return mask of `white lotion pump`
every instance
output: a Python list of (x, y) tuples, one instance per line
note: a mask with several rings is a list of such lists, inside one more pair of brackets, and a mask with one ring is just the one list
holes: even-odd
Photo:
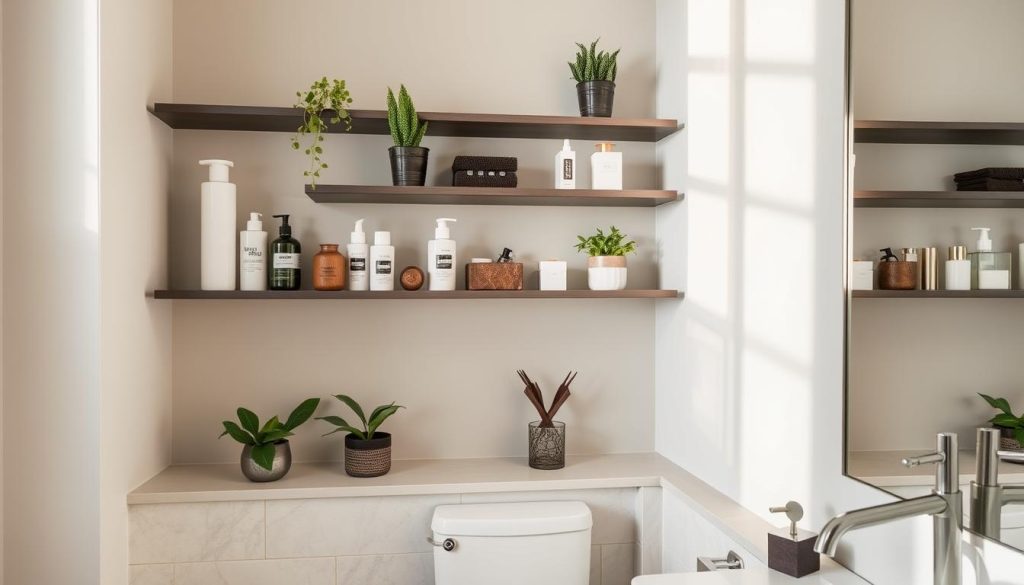
[(236, 285), (236, 257), (235, 240), (236, 218), (236, 186), (229, 181), (229, 169), (234, 166), (232, 161), (211, 159), (198, 161), (200, 165), (209, 167), (209, 180), (201, 184), (201, 290), (234, 290)]
[(428, 242), (428, 251), (427, 266), (429, 278), (429, 291), (454, 291), (456, 284), (456, 272), (455, 267), (457, 262), (456, 247), (456, 242), (451, 239), (451, 233), (448, 223), (458, 221), (452, 218), (437, 218), (434, 239)]
[(349, 290), (356, 291), (365, 291), (369, 289), (369, 279), (368, 262), (369, 248), (366, 242), (366, 235), (363, 229), (364, 219), (360, 219), (355, 222), (354, 230), (350, 234), (350, 242), (347, 247), (348, 257), (348, 282)]
[(245, 231), (240, 232), (239, 262), (240, 284), (240, 289), (244, 291), (262, 291), (267, 289), (266, 257), (268, 237), (267, 232), (263, 230), (263, 225), (261, 220), (262, 214), (255, 212), (251, 212)]

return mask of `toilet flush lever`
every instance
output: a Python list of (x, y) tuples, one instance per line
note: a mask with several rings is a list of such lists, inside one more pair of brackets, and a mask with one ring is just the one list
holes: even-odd
[(435, 541), (433, 537), (426, 537), (426, 541), (433, 546), (443, 548), (444, 551), (451, 552), (458, 546), (455, 540), (451, 538), (447, 538), (440, 542)]

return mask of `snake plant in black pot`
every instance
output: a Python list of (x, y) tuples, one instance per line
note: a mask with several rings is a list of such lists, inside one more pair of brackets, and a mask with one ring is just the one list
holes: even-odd
[(407, 89), (402, 84), (397, 99), (390, 87), (387, 93), (387, 116), (390, 131), (394, 144), (389, 151), (393, 182), (394, 186), (423, 186), (425, 183), (429, 149), (419, 146), (428, 128), (428, 123), (420, 120)]

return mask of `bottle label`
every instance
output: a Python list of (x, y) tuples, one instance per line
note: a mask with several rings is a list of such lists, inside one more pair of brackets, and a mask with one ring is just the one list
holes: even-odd
[(392, 272), (392, 264), (391, 260), (377, 260), (375, 266), (375, 274), (382, 275), (390, 275)]
[(366, 272), (366, 258), (362, 258), (352, 257), (349, 261), (349, 270), (352, 272)]
[(275, 253), (273, 256), (273, 269), (300, 269), (300, 254), (292, 253)]
[(257, 246), (244, 246), (242, 249), (242, 256), (243, 254), (242, 262), (253, 261), (262, 261), (263, 253), (261, 249)]
[(453, 268), (453, 256), (448, 254), (437, 254), (436, 257), (436, 261), (435, 265), (436, 269), (443, 270), (449, 270)]
[(563, 160), (562, 171), (562, 180), (573, 180), (573, 160), (568, 158)]

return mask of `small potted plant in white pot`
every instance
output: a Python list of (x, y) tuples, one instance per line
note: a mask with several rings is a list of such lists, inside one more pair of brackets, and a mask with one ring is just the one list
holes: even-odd
[(635, 253), (637, 245), (635, 241), (626, 239), (626, 235), (621, 233), (615, 226), (611, 226), (607, 235), (599, 227), (594, 234), (588, 237), (578, 236), (577, 251), (588, 253), (588, 285), (591, 290), (621, 290), (625, 288), (627, 283), (627, 273), (626, 254)]
[(992, 407), (1000, 411), (987, 421), (1000, 430), (1001, 444), (1001, 449), (1016, 451), (1024, 451), (1024, 416), (1017, 416), (1013, 414), (1010, 404), (1005, 398), (994, 398), (988, 395), (979, 393), (982, 398)]
[(387, 93), (387, 116), (390, 132), (395, 145), (389, 149), (393, 186), (423, 186), (425, 183), (429, 149), (419, 146), (428, 128), (428, 123), (420, 120), (407, 89), (402, 84), (397, 99), (390, 87)]
[(392, 403), (379, 406), (372, 411), (369, 417), (365, 416), (364, 411), (356, 401), (347, 395), (338, 394), (334, 396), (349, 407), (357, 416), (363, 428), (357, 428), (351, 425), (343, 418), (336, 416), (317, 417), (338, 427), (324, 436), (344, 431), (348, 433), (345, 437), (345, 469), (347, 474), (354, 477), (376, 477), (389, 473), (391, 465), (391, 449), (392, 441), (390, 433), (376, 431), (383, 422), (403, 407)]
[(577, 92), (581, 117), (610, 117), (612, 113), (617, 69), (617, 59), (620, 49), (610, 53), (596, 50), (599, 39), (590, 44), (589, 49), (581, 43), (575, 43), (579, 49), (573, 61), (568, 63), (573, 77), (577, 83)]
[(220, 436), (229, 435), (243, 446), (240, 460), (242, 473), (252, 482), (269, 482), (281, 479), (288, 473), (291, 465), (291, 455), (290, 444), (287, 438), (293, 435), (293, 430), (307, 421), (315, 411), (320, 402), (320, 398), (311, 398), (304, 401), (291, 413), (283, 424), (277, 416), (272, 417), (261, 428), (258, 416), (253, 411), (240, 407), (236, 410), (240, 425), (230, 421), (223, 421), (224, 432)]

